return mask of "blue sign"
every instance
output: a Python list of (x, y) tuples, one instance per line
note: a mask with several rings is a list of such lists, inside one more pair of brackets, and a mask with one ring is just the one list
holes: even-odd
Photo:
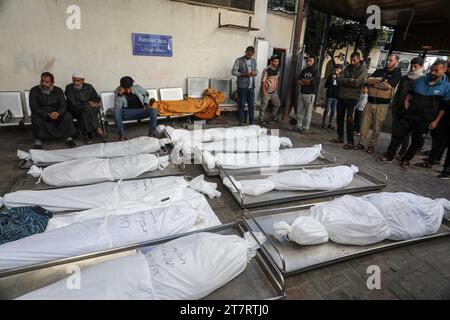
[(147, 34), (133, 33), (132, 35), (133, 55), (144, 56), (152, 56), (173, 57), (173, 40), (172, 36), (157, 35)]

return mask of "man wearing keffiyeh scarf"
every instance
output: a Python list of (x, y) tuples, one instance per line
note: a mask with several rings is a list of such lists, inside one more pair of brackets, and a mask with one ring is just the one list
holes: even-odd
[[(392, 110), (392, 128), (396, 127), (403, 111), (403, 106), (405, 98), (407, 94), (412, 83), (423, 75), (423, 68), (424, 60), (420, 57), (416, 57), (411, 60), (409, 72), (404, 76), (402, 78), (399, 84), (395, 95), (391, 104)], [(399, 153), (399, 157), (405, 154), (407, 150), (409, 145), (410, 138), (408, 135), (402, 142)]]

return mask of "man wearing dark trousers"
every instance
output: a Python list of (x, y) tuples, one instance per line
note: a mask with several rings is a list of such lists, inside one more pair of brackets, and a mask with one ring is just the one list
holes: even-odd
[(430, 74), (415, 81), (412, 85), (404, 103), (405, 112), (402, 115), (397, 127), (393, 129), (392, 140), (386, 155), (379, 160), (382, 161), (392, 161), (399, 146), (405, 137), (411, 133), (412, 139), (411, 144), (406, 153), (401, 160), (401, 166), (405, 169), (409, 167), (409, 161), (413, 158), (420, 147), (423, 143), (424, 135), (427, 131), (435, 129), (448, 108), (450, 97), (450, 85), (445, 74), (447, 65), (447, 61), (437, 60), (432, 66)]
[(254, 111), (255, 89), (255, 78), (258, 74), (256, 61), (253, 57), (255, 53), (254, 47), (250, 46), (246, 48), (245, 55), (237, 59), (234, 64), (233, 68), (231, 72), (233, 76), (237, 76), (237, 82), (239, 106), (239, 125), (242, 125), (246, 122), (244, 118), (246, 102), (247, 104), (249, 117), (248, 122), (250, 125), (254, 124)]
[(354, 145), (354, 139), (353, 116), (355, 107), (359, 99), (360, 93), (366, 79), (368, 70), (364, 62), (361, 62), (361, 57), (358, 52), (354, 52), (351, 56), (351, 63), (345, 68), (343, 73), (336, 79), (340, 89), (338, 97), (337, 116), (337, 131), (338, 137), (330, 142), (335, 143), (344, 143), (344, 123), (346, 124), (347, 138), (347, 144), (343, 147), (350, 150)]

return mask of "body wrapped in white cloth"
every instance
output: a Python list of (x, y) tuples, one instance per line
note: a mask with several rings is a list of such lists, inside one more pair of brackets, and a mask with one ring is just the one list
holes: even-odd
[(257, 196), (275, 190), (288, 190), (292, 191), (301, 190), (323, 190), (327, 191), (340, 189), (349, 185), (353, 180), (354, 174), (358, 172), (358, 168), (354, 166), (344, 166), (325, 167), (318, 169), (308, 169), (287, 171), (275, 174), (264, 179), (246, 180), (237, 181), (234, 177), (223, 177), (224, 184), (234, 192), (241, 192), (246, 195)]
[(48, 185), (59, 187), (64, 187), (81, 185), (97, 183), (107, 181), (115, 181), (135, 178), (147, 172), (154, 171), (158, 169), (162, 170), (169, 165), (169, 156), (164, 156), (160, 157), (153, 154), (141, 154), (139, 155), (108, 159), (93, 158), (74, 160), (55, 164), (43, 169), (33, 166), (28, 173), (29, 174), (44, 181)]
[(299, 165), (303, 165), (311, 163), (321, 156), (322, 150), (322, 145), (317, 145), (309, 148), (297, 148), (287, 149), (271, 152), (249, 153), (217, 153), (213, 155), (211, 152), (207, 151), (202, 152), (203, 159), (209, 169), (213, 169), (217, 167), (221, 167), (225, 169), (237, 169), (252, 168), (276, 166)]
[(34, 191), (25, 190), (6, 194), (3, 198), (4, 205), (7, 207), (40, 206), (52, 212), (71, 211), (85, 210), (94, 208), (105, 207), (131, 201), (141, 201), (156, 206), (164, 202), (172, 202), (182, 200), (185, 189), (190, 188), (206, 194), (212, 198), (220, 196), (220, 192), (215, 189), (218, 185), (204, 181), (203, 176), (198, 177), (189, 183), (183, 177), (169, 176), (170, 177), (113, 182), (107, 182), (91, 185), (48, 190)]
[(157, 129), (159, 133), (165, 130), (169, 135), (172, 143), (176, 144), (182, 141), (193, 142), (210, 142), (215, 141), (230, 140), (238, 138), (253, 137), (258, 137), (263, 135), (267, 135), (267, 129), (256, 125), (240, 127), (221, 128), (203, 129), (194, 130), (176, 129), (172, 127), (160, 125)]
[(22, 296), (18, 299), (61, 299), (72, 300), (83, 299), (94, 300), (111, 299), (116, 300), (133, 299), (156, 300), (190, 300), (201, 299), (228, 283), (244, 271), (248, 263), (255, 255), (259, 245), (249, 234), (245, 234), (244, 238), (234, 235), (222, 235), (210, 233), (200, 233), (184, 237), (153, 247), (147, 252), (139, 252), (134, 255), (117, 258), (86, 269), (81, 272), (82, 284), (80, 290), (69, 290), (65, 279)]
[(104, 143), (87, 145), (71, 149), (51, 150), (41, 150), (33, 149), (28, 153), (18, 150), (17, 154), (20, 159), (27, 160), (31, 160), (35, 163), (53, 163), (62, 162), (79, 159), (94, 158), (112, 158), (128, 156), (149, 153), (156, 153), (165, 145), (170, 143), (170, 139), (158, 139), (151, 137), (139, 137), (128, 141)]

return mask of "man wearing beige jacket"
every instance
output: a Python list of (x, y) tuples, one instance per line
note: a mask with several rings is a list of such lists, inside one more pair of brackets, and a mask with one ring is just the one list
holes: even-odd
[(388, 57), (387, 66), (383, 69), (378, 69), (368, 78), (366, 82), (368, 86), (368, 102), (364, 110), (359, 142), (354, 148), (355, 150), (364, 149), (367, 141), (370, 128), (373, 124), (373, 132), (368, 144), (367, 152), (370, 154), (374, 153), (376, 144), (378, 143), (379, 137), (383, 123), (389, 109), (389, 105), (394, 96), (395, 89), (401, 79), (402, 75), (398, 65), (399, 59), (398, 55), (392, 54)]

